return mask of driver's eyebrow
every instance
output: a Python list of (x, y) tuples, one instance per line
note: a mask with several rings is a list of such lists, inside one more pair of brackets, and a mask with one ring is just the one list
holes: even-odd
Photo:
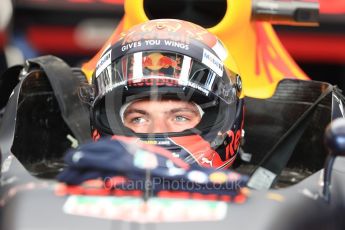
[(191, 112), (195, 114), (195, 115), (199, 115), (199, 114), (197, 110), (192, 108), (182, 107), (183, 108), (170, 109), (172, 110), (168, 111), (168, 113), (172, 113), (185, 112)]
[(133, 113), (138, 113), (144, 115), (148, 115), (148, 113), (146, 111), (138, 109), (134, 109), (130, 108), (131, 109), (126, 110), (124, 114), (124, 116), (128, 116), (126, 115)]

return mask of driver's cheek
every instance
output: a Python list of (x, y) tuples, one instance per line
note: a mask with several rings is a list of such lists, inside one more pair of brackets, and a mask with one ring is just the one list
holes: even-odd
[(133, 131), (137, 133), (146, 133), (149, 129), (150, 126), (147, 124), (139, 124), (141, 125), (135, 124), (126, 124), (125, 126)]

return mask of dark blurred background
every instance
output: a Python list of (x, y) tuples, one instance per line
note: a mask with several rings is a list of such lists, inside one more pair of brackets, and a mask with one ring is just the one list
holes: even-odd
[[(46, 54), (53, 54), (63, 59), (73, 66), (78, 66), (93, 56), (113, 31), (124, 13), (122, 0), (0, 0), (0, 26), (4, 28), (0, 33), (0, 74), (8, 66), (23, 62), (25, 59)], [(275, 26), (278, 35), (289, 52), (310, 78), (317, 80), (326, 81), (337, 85), (345, 91), (345, 0), (320, 0), (320, 27)], [(222, 19), (216, 16), (218, 12), (224, 10), (224, 0), (189, 0), (185, 1), (179, 0), (174, 1), (156, 0), (156, 2), (164, 2), (161, 6), (152, 3), (151, 13), (153, 17), (173, 17), (180, 18), (181, 12), (189, 17), (206, 26)], [(154, 0), (145, 0), (145, 7)], [(12, 18), (7, 22), (8, 17), (12, 11)], [(199, 7), (191, 8), (189, 3)], [(196, 5), (196, 1), (201, 2)]]

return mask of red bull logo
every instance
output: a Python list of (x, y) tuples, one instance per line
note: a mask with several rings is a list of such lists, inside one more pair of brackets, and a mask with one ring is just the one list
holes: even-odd
[(156, 78), (158, 79), (150, 78), (144, 78), (139, 81), (134, 81), (132, 80), (128, 81), (127, 85), (131, 87), (140, 87), (149, 86), (147, 87), (156, 86), (165, 86), (170, 87), (179, 86), (179, 84), (178, 79), (166, 78), (167, 79), (161, 78)]
[(143, 58), (143, 68), (147, 68), (151, 70), (156, 71), (163, 69), (163, 68), (166, 69), (171, 67), (177, 70), (179, 70), (181, 69), (179, 65), (180, 65), (180, 60), (178, 57), (175, 61), (174, 59), (167, 56), (165, 56), (160, 53), (152, 53)]

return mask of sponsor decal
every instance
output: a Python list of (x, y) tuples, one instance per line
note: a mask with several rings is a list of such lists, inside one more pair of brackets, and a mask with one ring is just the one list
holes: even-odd
[(140, 141), (146, 144), (155, 145), (170, 146), (172, 144), (170, 140), (164, 139), (160, 140), (142, 140)]
[(139, 80), (141, 81), (136, 82), (133, 80), (129, 80), (127, 83), (128, 86), (134, 87), (153, 86), (169, 86), (167, 87), (179, 86), (179, 84), (178, 79), (168, 78), (143, 78)]
[(212, 48), (212, 49), (223, 62), (227, 57), (228, 55), (228, 53), (225, 47), (220, 40), (219, 41), (218, 38), (216, 43)]
[(204, 64), (214, 71), (217, 75), (222, 76), (223, 76), (223, 64), (221, 60), (209, 51), (205, 49), (203, 49), (203, 53), (202, 62)]
[[(142, 87), (149, 86), (147, 87), (156, 86), (165, 86), (170, 87), (185, 86), (185, 85), (199, 91), (205, 95), (208, 96), (210, 92), (196, 83), (189, 81), (187, 82), (183, 81), (179, 81), (179, 78), (165, 78), (159, 77), (161, 78), (155, 77), (151, 77), (147, 78), (141, 78), (140, 81), (134, 80), (130, 80), (127, 82), (127, 86), (132, 87)], [(121, 84), (116, 84), (118, 85), (113, 85), (113, 87), (112, 88), (116, 87)]]
[(151, 40), (144, 40), (127, 43), (126, 43), (120, 47), (122, 52), (126, 52), (134, 48), (143, 47), (147, 47), (158, 46), (162, 47), (166, 46), (167, 47), (171, 47), (180, 49), (185, 50), (189, 50), (190, 48), (189, 44), (182, 42), (171, 40), (165, 39), (161, 40), (157, 39)]
[(146, 144), (156, 145), (169, 146), (172, 144), (170, 140), (166, 139), (160, 139), (156, 140), (142, 140), (140, 141)]
[(153, 140), (141, 140), (143, 143), (152, 145), (156, 145), (158, 142), (159, 141)]
[(122, 52), (129, 50), (132, 48), (141, 47), (142, 45), (141, 41), (136, 41), (138, 42), (133, 42), (122, 46), (121, 49)]
[(270, 193), (267, 193), (266, 198), (272, 200), (279, 202), (284, 202), (286, 198), (282, 195), (277, 193), (272, 192), (268, 192)]
[(180, 70), (180, 58), (176, 58), (176, 60), (173, 58), (169, 58), (171, 57), (162, 54), (158, 52), (154, 52), (149, 54), (143, 58), (143, 67), (155, 71), (163, 69), (166, 69), (171, 67), (177, 70)]
[[(212, 156), (210, 160), (208, 157), (201, 157), (201, 162), (200, 162), (203, 166), (208, 167), (213, 167), (213, 161), (215, 154), (216, 153), (212, 153), (211, 152)], [(204, 155), (203, 153), (202, 155)], [(209, 153), (208, 155), (210, 155)]]
[(209, 175), (209, 180), (213, 183), (218, 184), (222, 184), (226, 182), (227, 182), (228, 178), (227, 174), (223, 172), (215, 172)]
[(171, 142), (169, 140), (162, 140), (158, 141), (157, 145), (169, 145), (167, 146), (171, 145)]
[(176, 222), (210, 221), (218, 221), (226, 218), (227, 206), (225, 202), (221, 201), (190, 200), (182, 199), (160, 198), (151, 198), (145, 202), (142, 198), (132, 197), (108, 197), (86, 196), (79, 196), (75, 195), (69, 197), (63, 207), (63, 211), (68, 214), (106, 219), (119, 220), (132, 222), (147, 223)]
[(106, 52), (98, 62), (96, 66), (96, 78), (102, 73), (105, 68), (111, 64), (111, 50), (107, 51), (109, 52)]
[(179, 42), (168, 40), (164, 40), (164, 44), (167, 46), (175, 47), (186, 50), (189, 50), (189, 46), (190, 45)]
[(187, 85), (202, 92), (203, 93), (207, 96), (209, 95), (209, 91), (203, 88), (197, 84), (193, 82), (191, 82), (189, 81)]
[(190, 181), (195, 182), (200, 184), (204, 184), (208, 182), (208, 178), (206, 174), (205, 173), (201, 171), (194, 170), (190, 172), (189, 172), (187, 176)]
[(229, 159), (234, 156), (237, 152), (240, 145), (241, 134), (241, 130), (237, 130), (236, 133), (236, 134), (231, 130), (227, 132), (228, 136), (230, 139), (230, 143), (226, 148), (226, 159)]
[(237, 181), (241, 179), (241, 175), (237, 173), (233, 172), (230, 172), (228, 175), (228, 180), (231, 181)]

